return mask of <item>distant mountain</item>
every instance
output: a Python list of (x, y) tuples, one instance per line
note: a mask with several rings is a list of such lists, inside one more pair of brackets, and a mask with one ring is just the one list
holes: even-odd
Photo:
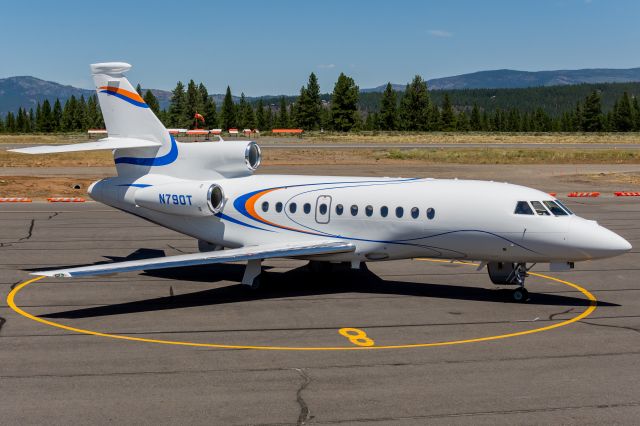
[(29, 76), (18, 76), (0, 79), (0, 115), (3, 116), (10, 111), (16, 112), (20, 106), (27, 109), (36, 107), (38, 102), (42, 103), (45, 99), (49, 99), (53, 107), (53, 103), (57, 97), (63, 103), (73, 95), (79, 98), (82, 94), (86, 97), (90, 95), (93, 91), (82, 89), (67, 85), (63, 85)]
[[(430, 90), (480, 89), (499, 89), (568, 85), (584, 83), (617, 83), (640, 82), (640, 67), (629, 69), (589, 69), (528, 72), (505, 69), (479, 72), (429, 80), (427, 82)], [(52, 104), (57, 97), (63, 103), (73, 95), (79, 97), (83, 95), (88, 98), (94, 91), (48, 81), (29, 76), (17, 76), (0, 79), (0, 117), (11, 111), (16, 112), (19, 107), (35, 109), (38, 102), (42, 103), (47, 98)], [(170, 90), (150, 89), (158, 99), (162, 109), (168, 108), (171, 96)], [(364, 93), (378, 93), (384, 91), (386, 84), (374, 88), (360, 89)], [(277, 104), (279, 96), (261, 96), (267, 104)], [(222, 105), (224, 94), (212, 94), (218, 108)], [(392, 84), (395, 91), (403, 91), (406, 86), (402, 84)], [(255, 102), (258, 97), (247, 97), (248, 102)], [(239, 97), (234, 96), (234, 102), (239, 102)], [(286, 99), (293, 99), (290, 95)]]
[[(636, 82), (640, 81), (640, 68), (632, 68), (630, 69), (592, 69), (570, 70), (542, 71), (533, 72), (512, 70), (507, 69), (475, 72), (456, 76), (433, 79), (426, 81), (430, 90), (481, 89), (514, 88), (567, 85), (586, 83), (617, 83)], [(364, 92), (383, 92), (387, 84), (385, 84), (374, 88), (360, 90)], [(393, 84), (394, 90), (401, 91), (405, 90), (405, 85)]]

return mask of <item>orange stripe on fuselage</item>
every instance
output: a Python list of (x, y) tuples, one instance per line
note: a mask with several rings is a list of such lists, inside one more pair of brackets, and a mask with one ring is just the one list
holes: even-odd
[(259, 192), (255, 194), (246, 201), (245, 206), (248, 213), (254, 218), (266, 224), (283, 229), (306, 233), (310, 234), (321, 235), (321, 234), (289, 227), (272, 222), (265, 219), (260, 216), (256, 211), (255, 206), (258, 199), (264, 195), (268, 193), (282, 188), (272, 188)]
[(136, 101), (141, 103), (145, 103), (144, 99), (137, 93), (128, 91), (128, 90), (118, 88), (109, 86), (103, 86), (98, 89), (105, 90), (106, 90), (110, 92), (115, 92)]

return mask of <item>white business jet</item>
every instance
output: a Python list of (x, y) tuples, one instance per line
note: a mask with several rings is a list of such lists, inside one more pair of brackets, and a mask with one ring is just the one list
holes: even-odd
[(198, 239), (199, 253), (34, 272), (34, 276), (77, 277), (238, 261), (247, 261), (242, 283), (255, 288), (260, 284), (261, 261), (272, 258), (294, 258), (310, 260), (316, 267), (345, 262), (358, 270), (363, 262), (418, 258), (479, 261), (495, 284), (514, 285), (513, 298), (517, 301), (527, 300), (528, 294), (524, 286), (526, 273), (534, 263), (549, 263), (553, 271), (573, 268), (573, 262), (612, 257), (628, 252), (632, 247), (624, 238), (592, 221), (577, 216), (557, 199), (542, 191), (506, 183), (466, 180), (278, 175), (252, 175), (260, 165), (261, 151), (256, 142), (246, 141), (183, 144), (175, 141), (123, 74), (132, 67), (124, 62), (90, 65), (109, 137), (98, 141), (62, 146), (43, 146), (11, 150), (15, 152), (36, 154), (99, 150), (113, 150), (118, 176), (94, 182), (87, 191), (94, 200)]

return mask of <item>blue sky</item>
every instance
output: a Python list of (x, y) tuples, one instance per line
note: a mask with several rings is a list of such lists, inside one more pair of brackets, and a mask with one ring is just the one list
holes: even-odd
[(638, 47), (640, 40), (640, 0), (545, 0), (351, 1), (347, 0), (197, 1), (170, 2), (166, 1), (40, 1), (22, 0), (3, 3), (0, 30), (0, 77), (27, 75), (87, 88), (92, 87), (87, 64), (94, 62), (122, 60), (135, 65), (129, 74), (131, 81), (149, 88), (172, 89), (177, 81), (192, 79), (204, 82), (211, 93), (223, 92), (228, 83), (235, 94), (244, 91), (247, 95), (296, 94), (312, 71), (318, 75), (322, 91), (331, 91), (338, 74), (344, 72), (353, 77), (361, 88), (373, 87), (388, 82), (405, 83), (418, 73), (426, 79), (491, 69), (507, 68), (523, 70), (594, 68), (624, 68), (640, 66)]

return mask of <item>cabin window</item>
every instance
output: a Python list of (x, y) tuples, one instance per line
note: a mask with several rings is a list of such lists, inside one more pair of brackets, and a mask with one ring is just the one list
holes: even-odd
[(358, 206), (356, 205), (352, 205), (350, 209), (351, 213), (352, 216), (356, 216), (358, 213)]
[(289, 204), (289, 209), (290, 213), (295, 213), (297, 209), (297, 204), (294, 202)]
[(335, 210), (337, 215), (342, 215), (344, 210), (344, 208), (342, 204), (337, 204)]
[(311, 205), (309, 203), (305, 203), (303, 206), (303, 210), (305, 214), (309, 214), (311, 210)]
[(319, 206), (319, 210), (320, 214), (324, 216), (325, 215), (327, 214), (328, 209), (327, 205), (323, 203)]
[(529, 215), (533, 215), (534, 213), (527, 201), (518, 201), (515, 209), (514, 214)]
[(263, 212), (267, 212), (269, 209), (269, 203), (266, 201), (262, 203), (262, 208)]
[(435, 210), (433, 208), (429, 208), (426, 210), (427, 218), (431, 220), (432, 219), (435, 217)]
[(542, 204), (541, 202), (537, 201), (531, 201), (531, 204), (538, 215), (545, 216), (549, 216), (550, 214)]
[(283, 206), (282, 202), (277, 202), (275, 206), (276, 212), (280, 213), (281, 211), (282, 213)]
[(573, 215), (574, 213), (565, 205), (559, 200), (555, 200), (553, 201), (566, 211), (569, 215)]
[(404, 211), (403, 207), (397, 207), (395, 210), (396, 217), (401, 218), (403, 217)]
[(419, 215), (419, 209), (417, 207), (413, 207), (411, 210), (411, 214), (412, 218), (417, 219)]
[(553, 201), (543, 201), (544, 205), (556, 216), (564, 216), (569, 215), (564, 210)]
[(365, 212), (366, 216), (371, 217), (373, 214), (373, 207), (371, 205), (367, 205), (365, 208)]
[(383, 217), (387, 217), (388, 213), (388, 207), (386, 206), (382, 206), (380, 209), (380, 215)]

